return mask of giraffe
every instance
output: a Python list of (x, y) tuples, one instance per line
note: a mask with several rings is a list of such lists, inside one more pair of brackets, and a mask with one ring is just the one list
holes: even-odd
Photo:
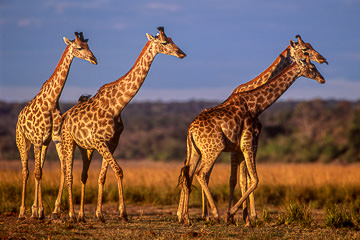
[(32, 218), (44, 219), (44, 212), (42, 202), (41, 187), (42, 169), (44, 162), (47, 149), (51, 139), (55, 142), (58, 153), (61, 153), (61, 147), (60, 126), (62, 119), (59, 107), (59, 99), (66, 81), (72, 61), (76, 57), (86, 60), (93, 64), (97, 64), (96, 58), (88, 47), (87, 40), (84, 39), (83, 34), (75, 32), (75, 40), (71, 41), (67, 37), (62, 38), (67, 46), (64, 51), (52, 75), (42, 86), (39, 92), (24, 108), (19, 114), (16, 129), (16, 141), (20, 154), (22, 165), (23, 184), (22, 195), (22, 200), (20, 210), (19, 219), (25, 219), (25, 202), (26, 184), (29, 176), (28, 163), (28, 157), (31, 144), (34, 144), (35, 162), (35, 197), (32, 209)]
[[(237, 94), (250, 91), (261, 86), (278, 74), (287, 67), (291, 65), (292, 61), (292, 57), (296, 54), (309, 54), (310, 60), (315, 61), (321, 64), (323, 63), (327, 63), (326, 59), (319, 54), (311, 45), (310, 43), (305, 43), (302, 39), (300, 35), (295, 35), (299, 42), (295, 42), (291, 40), (289, 46), (286, 47), (269, 67), (265, 69), (262, 73), (249, 82), (242, 84), (233, 90), (232, 94)], [(229, 202), (229, 209), (231, 208), (234, 189), (237, 183), (237, 174), (240, 163), (244, 164), (240, 166), (240, 185), (243, 193), (245, 191), (246, 185), (246, 168), (245, 164), (241, 160), (237, 152), (231, 152), (231, 171), (229, 183), (230, 187)], [(247, 220), (248, 214), (248, 210), (252, 212), (250, 214), (251, 218), (257, 218), (254, 202), (254, 198), (253, 194), (250, 194), (250, 210), (247, 206), (246, 202), (244, 202), (244, 220), (248, 222)], [(203, 191), (202, 193), (202, 217), (207, 219), (208, 215), (206, 197)], [(229, 103), (228, 101), (224, 101), (223, 103), (215, 107), (216, 108), (222, 107)], [(203, 109), (206, 111), (213, 109), (212, 107), (208, 109)]]
[[(191, 185), (194, 175), (202, 187), (209, 202), (215, 221), (219, 221), (219, 215), (208, 186), (208, 180), (214, 164), (221, 151), (236, 152), (239, 164), (243, 160), (246, 173), (249, 177), (249, 183), (241, 183), (245, 186), (250, 186), (243, 194), (239, 201), (227, 211), (226, 221), (230, 221), (238, 209), (255, 189), (258, 183), (255, 160), (258, 140), (261, 129), (261, 125), (258, 116), (280, 97), (291, 85), (295, 80), (301, 76), (316, 80), (320, 83), (325, 83), (324, 79), (313, 64), (310, 61), (310, 55), (302, 51), (295, 51), (297, 46), (290, 41), (290, 52), (294, 52), (291, 65), (287, 67), (277, 75), (269, 80), (264, 84), (249, 91), (231, 95), (222, 106), (201, 112), (190, 125), (188, 130), (187, 141), (187, 157), (179, 177), (179, 183), (182, 188), (177, 215), (180, 222), (190, 224), (188, 213), (188, 204)], [(326, 59), (322, 57), (321, 62), (326, 62)]]
[(63, 122), (61, 133), (63, 144), (63, 153), (66, 164), (67, 172), (66, 180), (68, 185), (70, 206), (69, 215), (71, 220), (76, 222), (72, 198), (72, 169), (74, 149), (77, 145), (82, 155), (83, 163), (83, 169), (81, 177), (82, 184), (81, 195), (81, 205), (78, 220), (84, 222), (84, 210), (83, 206), (84, 202), (85, 186), (88, 176), (88, 171), (93, 151), (97, 150), (103, 158), (101, 170), (99, 176), (98, 201), (97, 205), (96, 216), (99, 220), (104, 221), (102, 210), (102, 197), (107, 168), (109, 164), (115, 173), (118, 182), (119, 200), (119, 219), (127, 221), (127, 216), (124, 201), (122, 185), (123, 171), (112, 155), (118, 143), (120, 135), (123, 129), (123, 124), (121, 118), (121, 113), (123, 109), (137, 93), (144, 81), (155, 57), (159, 53), (176, 56), (181, 59), (187, 55), (164, 33), (164, 27), (158, 27), (159, 33), (154, 37), (147, 33), (148, 40), (132, 68), (122, 77), (115, 81), (105, 85), (99, 89), (95, 96), (85, 101), (79, 103), (68, 111)]

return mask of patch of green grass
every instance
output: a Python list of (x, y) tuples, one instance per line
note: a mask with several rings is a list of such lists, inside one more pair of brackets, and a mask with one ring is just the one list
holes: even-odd
[(298, 203), (296, 203), (290, 202), (286, 208), (286, 209), (285, 213), (281, 213), (279, 216), (278, 220), (278, 224), (292, 225), (293, 224), (299, 224), (303, 227), (310, 227), (313, 221), (310, 208), (304, 205), (303, 206)]
[(352, 218), (352, 214), (344, 209), (337, 206), (333, 206), (326, 209), (326, 212), (325, 225), (329, 227), (335, 228), (350, 227), (350, 228), (355, 226), (355, 225)]

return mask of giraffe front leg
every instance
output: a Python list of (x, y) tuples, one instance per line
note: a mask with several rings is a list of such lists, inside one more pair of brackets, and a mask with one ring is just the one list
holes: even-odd
[(69, 196), (68, 195), (69, 203), (69, 216), (71, 221), (76, 222), (76, 220), (73, 203), (72, 187), (73, 181), (73, 172), (72, 174), (73, 166), (74, 153), (75, 147), (75, 143), (71, 135), (65, 130), (67, 129), (63, 129), (61, 133), (62, 143), (63, 156), (66, 167), (66, 180), (68, 188), (68, 192)]
[(61, 206), (62, 200), (62, 196), (65, 180), (66, 170), (66, 166), (62, 151), (62, 143), (60, 142), (56, 142), (58, 143), (55, 143), (56, 148), (60, 161), (60, 170), (61, 168), (60, 175), (60, 183), (57, 197), (55, 202), (55, 206), (51, 216), (51, 219), (59, 219), (60, 217)]
[(61, 205), (62, 201), (62, 196), (65, 180), (66, 170), (66, 166), (62, 151), (61, 132), (61, 127), (62, 117), (60, 111), (61, 110), (56, 109), (52, 111), (53, 121), (53, 126), (52, 139), (55, 144), (56, 149), (60, 162), (60, 181), (59, 188), (56, 200), (54, 209), (51, 215), (51, 219), (56, 219), (60, 218)]

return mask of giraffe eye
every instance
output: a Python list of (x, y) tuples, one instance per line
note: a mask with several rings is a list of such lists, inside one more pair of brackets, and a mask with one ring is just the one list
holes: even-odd
[(79, 50), (85, 49), (82, 47), (77, 47), (78, 51)]

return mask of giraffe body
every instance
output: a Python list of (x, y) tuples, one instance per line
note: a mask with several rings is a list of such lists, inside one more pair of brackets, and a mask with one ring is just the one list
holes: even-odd
[[(275, 76), (260, 86), (249, 91), (233, 93), (224, 103), (216, 107), (200, 113), (190, 125), (188, 130), (187, 143), (187, 158), (179, 178), (179, 184), (182, 184), (182, 190), (177, 214), (180, 222), (190, 223), (188, 215), (188, 206), (191, 182), (195, 176), (202, 188), (209, 202), (215, 220), (219, 221), (218, 211), (211, 195), (208, 185), (209, 177), (215, 162), (221, 152), (225, 151), (232, 152), (232, 160), (238, 164), (242, 161), (241, 170), (241, 176), (245, 176), (242, 180), (243, 195), (239, 201), (228, 211), (226, 221), (230, 220), (239, 208), (256, 188), (258, 183), (255, 160), (259, 135), (261, 131), (261, 125), (258, 116), (282, 95), (298, 77), (302, 76), (316, 80), (320, 83), (326, 82), (314, 65), (310, 61), (310, 55), (299, 50), (292, 58), (292, 63)], [(323, 56), (321, 62), (326, 62)]]
[(61, 58), (52, 75), (43, 85), (39, 92), (24, 108), (19, 114), (16, 129), (16, 142), (20, 153), (22, 164), (23, 183), (22, 200), (20, 210), (19, 219), (25, 218), (25, 199), (26, 185), (29, 173), (28, 166), (28, 157), (31, 144), (34, 144), (35, 162), (35, 196), (34, 203), (32, 207), (32, 218), (44, 218), (44, 213), (42, 203), (41, 186), (42, 168), (44, 163), (46, 151), (52, 138), (55, 143), (61, 160), (60, 126), (62, 119), (59, 107), (58, 101), (62, 91), (68, 75), (70, 67), (74, 57), (82, 58), (96, 65), (97, 61), (87, 44), (87, 40), (84, 40), (82, 34), (75, 33), (76, 38), (72, 41), (64, 37), (64, 41), (68, 45), (64, 51)]
[[(321, 64), (323, 63), (327, 63), (326, 59), (317, 52), (309, 43), (305, 43), (301, 38), (300, 35), (297, 35), (298, 42), (290, 41), (290, 45), (284, 49), (271, 65), (267, 68), (258, 76), (252, 80), (235, 88), (229, 98), (237, 94), (243, 94), (260, 87), (276, 76), (286, 68), (292, 64), (294, 58), (304, 58), (304, 54), (308, 54), (311, 61), (315, 61)], [(231, 152), (231, 171), (229, 183), (230, 187), (229, 202), (229, 211), (232, 206), (232, 201), (235, 187), (237, 183), (237, 175), (239, 171), (239, 179), (242, 194), (246, 191), (247, 179), (247, 171), (243, 155), (238, 152)], [(250, 193), (250, 199), (244, 203), (243, 208), (244, 208), (243, 217), (247, 224), (250, 224), (249, 216), (254, 219), (257, 215), (255, 209), (254, 196)], [(202, 215), (204, 219), (208, 217), (206, 197), (203, 191), (202, 195), (203, 199), (203, 208)], [(227, 100), (217, 106), (209, 109), (205, 109), (204, 111), (223, 107), (232, 102)]]
[(123, 127), (121, 116), (121, 112), (123, 109), (137, 93), (146, 77), (152, 63), (156, 55), (160, 53), (171, 55), (181, 58), (186, 56), (164, 33), (164, 29), (160, 26), (159, 33), (155, 38), (147, 33), (148, 41), (144, 47), (134, 65), (126, 75), (111, 83), (107, 84), (100, 88), (96, 95), (84, 102), (80, 102), (68, 111), (66, 114), (61, 133), (63, 144), (64, 153), (67, 169), (67, 180), (69, 192), (69, 196), (70, 208), (69, 215), (71, 219), (75, 220), (74, 210), (72, 200), (72, 171), (73, 153), (75, 146), (79, 147), (82, 154), (83, 164), (81, 202), (79, 217), (80, 221), (84, 220), (83, 202), (85, 191), (85, 186), (87, 179), (87, 171), (89, 167), (93, 150), (98, 151), (103, 158), (102, 167), (99, 177), (98, 201), (96, 215), (100, 220), (104, 221), (102, 210), (102, 195), (108, 164), (113, 169), (118, 181), (120, 218), (127, 221), (127, 216), (124, 202), (122, 185), (123, 171), (112, 155), (118, 143)]

